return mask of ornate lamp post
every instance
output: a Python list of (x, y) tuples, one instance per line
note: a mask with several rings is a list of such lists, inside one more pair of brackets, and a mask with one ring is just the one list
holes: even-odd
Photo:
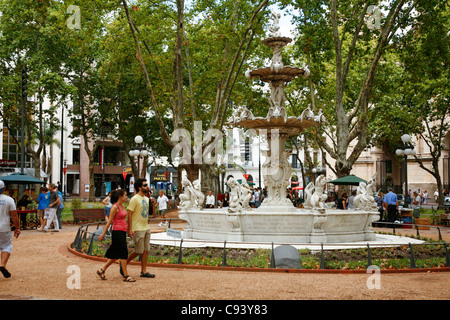
[(407, 161), (408, 155), (415, 155), (416, 153), (414, 147), (411, 143), (411, 136), (407, 134), (405, 134), (401, 136), (402, 142), (405, 143), (401, 146), (395, 151), (396, 155), (405, 157), (404, 158), (405, 176), (405, 180), (404, 201), (404, 207), (408, 209), (408, 183), (407, 176), (408, 178), (407, 171)]
[(143, 140), (142, 136), (138, 136), (140, 135), (136, 136), (134, 140), (136, 144), (129, 152), (129, 155), (132, 157), (137, 157), (138, 171), (137, 179), (138, 178), (140, 178), (140, 160), (141, 156), (143, 158), (147, 156), (148, 154), (148, 150), (147, 152), (146, 147), (142, 146)]

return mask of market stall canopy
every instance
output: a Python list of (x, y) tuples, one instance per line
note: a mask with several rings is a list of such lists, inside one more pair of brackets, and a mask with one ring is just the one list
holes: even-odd
[(6, 176), (0, 177), (0, 181), (1, 180), (7, 184), (43, 184), (47, 183), (43, 181), (34, 177), (25, 174), (17, 173), (13, 173), (13, 174)]
[(334, 180), (328, 182), (337, 185), (351, 185), (358, 186), (360, 182), (368, 183), (367, 182), (367, 181), (354, 175), (351, 175), (344, 177)]

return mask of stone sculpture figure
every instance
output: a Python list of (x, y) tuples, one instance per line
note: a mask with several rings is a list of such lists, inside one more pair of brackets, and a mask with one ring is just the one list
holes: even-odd
[(355, 209), (360, 210), (364, 210), (377, 211), (377, 205), (373, 196), (373, 192), (375, 191), (376, 180), (375, 182), (376, 174), (367, 182), (369, 183), (360, 182), (357, 190), (357, 194), (354, 199)]
[(183, 211), (187, 210), (193, 207), (195, 203), (197, 197), (193, 187), (191, 183), (187, 178), (183, 178), (182, 181), (182, 187), (184, 188), (184, 192), (179, 196), (180, 202), (179, 209)]
[(230, 195), (230, 201), (228, 211), (230, 213), (242, 212), (242, 206), (240, 202), (240, 188), (239, 184), (234, 178), (230, 177), (226, 184), (231, 188)]
[(279, 13), (275, 13), (273, 12), (272, 11), (271, 18), (273, 21), (273, 26), (271, 26), (269, 27), (270, 35), (273, 37), (278, 37), (282, 34), (279, 31), (280, 27), (279, 24), (279, 20), (281, 16)]
[(193, 190), (195, 194), (196, 198), (195, 205), (197, 208), (203, 208), (203, 204), (205, 199), (205, 195), (201, 192), (201, 187), (200, 180), (198, 179), (193, 182)]
[(315, 208), (324, 209), (324, 204), (327, 198), (327, 194), (325, 192), (324, 194), (324, 189), (327, 182), (327, 180), (325, 176), (324, 175), (320, 175), (316, 180), (315, 186), (314, 188), (314, 192), (311, 197), (311, 204), (312, 208)]
[(308, 209), (312, 208), (311, 200), (313, 192), (314, 192), (314, 187), (315, 187), (313, 182), (310, 182), (306, 187), (304, 190), (305, 196), (304, 204), (304, 208)]
[(252, 196), (252, 192), (249, 185), (248, 184), (244, 182), (245, 183), (242, 183), (240, 192), (241, 190), (242, 208), (245, 210), (251, 210), (249, 203)]
[(326, 192), (324, 194), (324, 189), (327, 182), (325, 175), (321, 175), (316, 179), (316, 183), (310, 182), (304, 190), (305, 196), (304, 208), (309, 209), (313, 209), (317, 208), (320, 209), (324, 209), (324, 204), (327, 198)]

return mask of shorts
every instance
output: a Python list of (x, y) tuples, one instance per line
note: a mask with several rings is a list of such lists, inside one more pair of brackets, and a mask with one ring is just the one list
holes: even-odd
[(158, 215), (162, 215), (160, 216), (165, 215), (167, 209), (160, 209)]
[(105, 207), (105, 215), (109, 217), (110, 213), (111, 207)]
[(140, 231), (135, 231), (133, 238), (134, 243), (135, 247), (134, 248), (134, 252), (138, 254), (142, 254), (145, 251), (149, 252), (150, 246), (150, 235), (151, 233), (149, 228), (148, 230)]
[(12, 235), (11, 231), (6, 231), (8, 232), (0, 232), (0, 250), (3, 254), (3, 252), (7, 252), (11, 254), (12, 250)]
[(44, 209), (38, 209), (37, 211), (37, 215), (39, 218), (43, 218), (44, 216)]

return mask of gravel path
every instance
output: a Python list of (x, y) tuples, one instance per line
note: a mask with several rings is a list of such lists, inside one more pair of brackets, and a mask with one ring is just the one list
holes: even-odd
[[(326, 299), (349, 300), (431, 299), (450, 300), (450, 274), (446, 272), (387, 274), (380, 274), (380, 289), (369, 289), (367, 285), (370, 274), (326, 274), (258, 272), (199, 270), (160, 267), (148, 269), (157, 275), (155, 279), (138, 278), (140, 267), (134, 264), (129, 267), (130, 275), (137, 277), (136, 283), (124, 283), (119, 273), (118, 266), (113, 264), (107, 272), (107, 281), (100, 280), (95, 273), (104, 263), (79, 257), (69, 252), (66, 247), (74, 240), (77, 227), (72, 225), (65, 225), (60, 233), (44, 233), (33, 230), (24, 230), (19, 238), (13, 240), (13, 253), (7, 266), (12, 275), (8, 280), (0, 276), (0, 299), (58, 299), (81, 300), (117, 299), (150, 300), (160, 299), (167, 300), (277, 300)], [(69, 289), (67, 284), (76, 283), (68, 280), (73, 274), (67, 271), (72, 267), (80, 270), (80, 289)], [(156, 230), (157, 226), (152, 226), (152, 230)]]

